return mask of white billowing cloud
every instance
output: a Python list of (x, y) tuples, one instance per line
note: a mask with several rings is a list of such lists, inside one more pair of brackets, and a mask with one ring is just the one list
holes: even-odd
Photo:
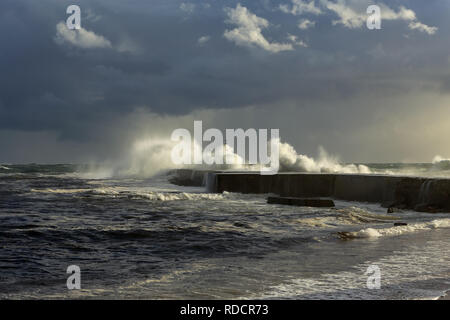
[(382, 19), (391, 20), (403, 20), (408, 21), (417, 20), (416, 15), (414, 11), (410, 9), (408, 9), (402, 6), (399, 8), (398, 12), (396, 12), (384, 4), (379, 4), (381, 11), (381, 15)]
[[(322, 1), (327, 9), (332, 11), (338, 15), (339, 20), (333, 20), (333, 25), (341, 24), (349, 28), (358, 28), (362, 27), (367, 18), (367, 15), (365, 11), (358, 10), (355, 8), (350, 6), (343, 0), (338, 0), (338, 2)], [(365, 7), (361, 5), (359, 9), (363, 9)]]
[(197, 40), (199, 41), (197, 41), (199, 45), (203, 45), (204, 44), (210, 40), (210, 36), (202, 36)]
[(262, 29), (269, 27), (269, 22), (265, 19), (257, 16), (249, 11), (247, 8), (237, 4), (236, 8), (226, 8), (225, 10), (228, 16), (228, 20), (225, 22), (238, 26), (234, 29), (225, 31), (224, 35), (226, 39), (233, 42), (237, 45), (250, 47), (254, 46), (259, 47), (267, 51), (275, 53), (294, 49), (291, 43), (283, 43), (269, 42), (262, 33)]
[(419, 21), (412, 21), (414, 22), (410, 22), (409, 25), (408, 25), (411, 30), (418, 30), (422, 32), (424, 32), (430, 35), (431, 35), (435, 34), (438, 29), (437, 27), (432, 27), (422, 23)]
[(435, 34), (438, 29), (437, 27), (429, 26), (423, 23), (418, 20), (414, 11), (406, 8), (402, 6), (400, 7), (398, 12), (393, 11), (393, 10), (384, 4), (380, 4), (381, 11), (381, 15), (382, 19), (389, 20), (398, 20), (409, 21), (408, 27), (412, 30), (417, 30), (426, 33), (430, 35)]
[(310, 28), (315, 26), (315, 22), (308, 19), (303, 19), (299, 21), (298, 28), (302, 30), (306, 30)]
[(308, 2), (305, 0), (291, 0), (292, 4), (290, 7), (288, 5), (284, 4), (280, 5), (279, 7), (281, 11), (295, 15), (300, 15), (306, 13), (316, 14), (317, 15), (322, 13), (321, 8), (317, 7), (314, 0)]
[[(334, 12), (340, 19), (333, 21), (333, 25), (341, 24), (348, 28), (360, 28), (366, 23), (368, 15), (366, 11), (370, 3), (366, 1), (346, 0), (338, 0), (335, 2), (328, 0), (321, 0), (322, 5), (329, 10)], [(415, 12), (402, 6), (396, 11), (395, 11), (383, 3), (377, 3), (381, 10), (381, 20), (395, 20), (408, 21), (410, 22), (408, 26), (411, 30), (418, 30), (429, 34), (433, 34), (437, 31), (438, 27), (431, 27), (417, 20)]]
[(112, 46), (110, 41), (104, 37), (96, 34), (81, 27), (80, 29), (76, 30), (69, 30), (64, 22), (59, 22), (56, 26), (56, 35), (54, 39), (56, 43), (61, 44), (69, 43), (74, 46), (87, 49), (94, 48), (111, 48)]
[(308, 47), (308, 45), (303, 41), (298, 39), (298, 37), (294, 35), (290, 34), (288, 34), (287, 39), (293, 44), (302, 47)]

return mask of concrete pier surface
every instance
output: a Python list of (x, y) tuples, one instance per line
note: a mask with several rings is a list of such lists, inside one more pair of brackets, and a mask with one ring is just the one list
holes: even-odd
[(202, 184), (207, 186), (210, 192), (221, 193), (225, 191), (232, 192), (260, 194), (273, 194), (283, 197), (305, 197), (330, 198), (340, 200), (380, 203), (385, 207), (413, 210), (427, 212), (450, 212), (450, 179), (378, 175), (311, 173), (281, 173), (274, 175), (262, 175), (258, 172), (199, 171), (193, 170), (183, 170), (184, 181), (189, 181), (189, 175), (198, 183), (202, 179)]

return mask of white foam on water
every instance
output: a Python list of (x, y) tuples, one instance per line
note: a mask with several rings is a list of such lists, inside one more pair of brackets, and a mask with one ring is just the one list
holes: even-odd
[(63, 194), (82, 193), (91, 191), (91, 189), (66, 189), (50, 188), (46, 188), (44, 189), (31, 189), (30, 191), (34, 193), (40, 193), (59, 194)]
[(360, 237), (367, 238), (380, 237), (382, 236), (380, 232), (379, 233), (376, 229), (370, 228), (366, 228), (368, 229), (364, 229), (358, 232), (358, 234)]
[(59, 194), (72, 194), (87, 193), (103, 195), (115, 195), (119, 194), (119, 190), (116, 188), (110, 188), (104, 187), (106, 188), (92, 188), (94, 189), (81, 188), (77, 189), (73, 188), (59, 189), (61, 188), (54, 188), (34, 189), (29, 190), (33, 193)]
[(143, 194), (139, 194), (142, 196), (147, 198), (151, 200), (167, 201), (186, 200), (223, 200), (224, 196), (221, 194), (198, 193), (173, 193), (153, 192)]
[(50, 188), (36, 189), (36, 188), (29, 190), (34, 193), (53, 195), (66, 194), (68, 195), (83, 194), (114, 196), (122, 194), (127, 196), (143, 198), (153, 201), (169, 202), (170, 201), (205, 201), (212, 200), (216, 201), (220, 200), (224, 201), (243, 200), (265, 200), (266, 196), (264, 195), (256, 195), (225, 192), (221, 193), (208, 193), (204, 192), (204, 188), (194, 187), (167, 188), (167, 185), (136, 187), (129, 188), (121, 186), (108, 186), (107, 184), (101, 187), (95, 187), (90, 189), (86, 188), (70, 189), (72, 188)]
[(385, 228), (376, 229), (372, 228), (368, 228), (355, 232), (348, 233), (356, 238), (370, 238), (386, 236), (396, 236), (401, 235), (407, 233), (411, 233), (421, 231), (427, 231), (439, 228), (450, 228), (450, 218), (445, 218), (443, 219), (437, 219), (427, 222), (412, 223), (405, 226), (396, 226)]
[(236, 193), (225, 192), (221, 193), (198, 193), (181, 192), (177, 193), (173, 192), (148, 192), (146, 193), (138, 192), (137, 195), (147, 198), (151, 200), (165, 201), (188, 200), (192, 201), (195, 200), (242, 200), (255, 198), (258, 199), (265, 198), (264, 196), (252, 195), (247, 195)]

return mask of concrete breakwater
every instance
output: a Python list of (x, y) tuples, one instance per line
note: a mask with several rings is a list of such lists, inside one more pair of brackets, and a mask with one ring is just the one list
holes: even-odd
[(384, 207), (393, 207), (401, 209), (410, 209), (418, 211), (431, 212), (445, 211), (450, 213), (450, 179), (446, 179), (376, 175), (346, 174), (281, 173), (274, 175), (261, 175), (257, 172), (196, 171), (192, 170), (181, 171), (185, 181), (189, 181), (189, 176), (199, 184), (201, 179), (201, 184), (206, 185), (210, 192), (222, 193), (223, 191), (244, 193), (265, 194), (274, 194), (283, 197), (326, 197), (340, 200), (381, 203)]

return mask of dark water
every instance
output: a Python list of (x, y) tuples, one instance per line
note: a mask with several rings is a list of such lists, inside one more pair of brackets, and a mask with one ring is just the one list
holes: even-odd
[[(320, 209), (267, 205), (263, 195), (208, 194), (201, 188), (184, 188), (170, 185), (164, 175), (150, 179), (129, 178), (94, 180), (85, 178), (78, 167), (68, 165), (42, 166), (37, 165), (15, 166), (7, 165), (0, 171), (0, 298), (7, 298), (207, 298), (361, 298), (394, 299), (435, 297), (450, 286), (449, 220), (446, 215), (431, 215), (406, 212), (393, 216), (386, 216), (383, 209), (375, 205), (339, 203), (337, 209)], [(366, 267), (374, 263), (382, 266), (385, 289), (373, 291), (366, 288)], [(369, 227), (386, 229), (386, 236), (341, 241), (337, 231), (359, 231)], [(69, 291), (66, 286), (66, 269), (71, 264), (81, 268), (82, 290)], [(418, 226), (393, 236), (389, 234), (393, 221), (407, 221)]]

